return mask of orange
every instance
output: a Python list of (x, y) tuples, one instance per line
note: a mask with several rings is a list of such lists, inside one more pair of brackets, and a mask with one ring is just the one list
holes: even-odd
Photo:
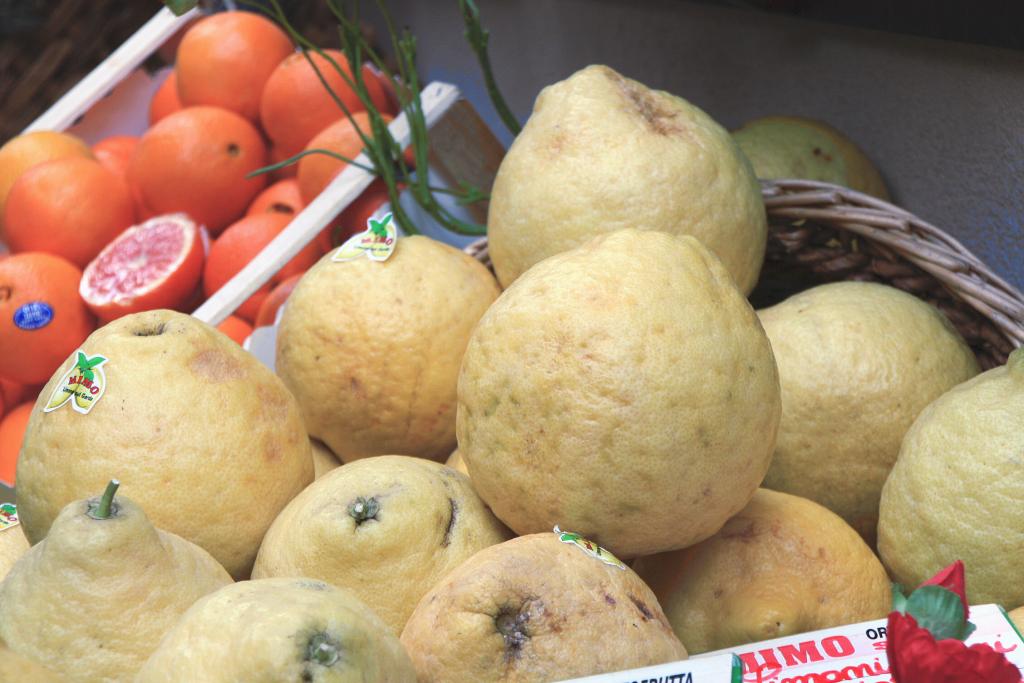
[(26, 399), (34, 398), (38, 394), (40, 387), (30, 386), (4, 378), (0, 377), (0, 393), (3, 405), (9, 407), (14, 406)]
[(26, 171), (11, 188), (5, 210), (6, 241), (13, 252), (42, 251), (62, 256), (81, 268), (87, 264), (114, 238), (135, 222), (135, 207), (133, 195), (126, 181), (94, 159), (73, 157), (42, 163)]
[[(329, 125), (310, 140), (307, 149), (326, 149), (350, 159), (355, 159), (363, 150), (363, 143), (357, 129), (368, 135), (370, 131), (369, 117), (364, 111), (353, 115), (352, 119), (342, 118)], [(298, 166), (298, 181), (303, 199), (309, 203), (349, 164), (324, 154), (312, 154), (300, 159)], [(386, 123), (391, 121), (390, 116), (383, 116)]]
[(60, 257), (38, 252), (17, 254), (0, 261), (0, 376), (22, 384), (39, 384), (47, 381), (58, 367), (69, 357), (94, 329), (94, 320), (77, 293), (82, 273), (75, 265)]
[(184, 108), (178, 96), (176, 72), (171, 71), (163, 82), (155, 92), (150, 103), (148, 117), (151, 126), (168, 116)]
[(226, 108), (254, 122), (258, 122), (260, 99), (265, 84), (273, 71), (286, 57), (294, 52), (294, 46), (283, 30), (266, 18), (253, 12), (227, 11), (205, 17), (188, 29), (178, 47), (176, 65), (178, 95), (184, 106), (208, 105)]
[(251, 215), (268, 212), (285, 214), (292, 217), (300, 213), (305, 206), (305, 203), (302, 199), (297, 180), (293, 178), (278, 181), (261, 192), (253, 201), (247, 210), (246, 215)]
[[(305, 148), (310, 140), (327, 126), (345, 115), (327, 91), (303, 53), (296, 53), (287, 57), (280, 63), (267, 81), (260, 102), (260, 118), (264, 130), (279, 149), (283, 159)], [(355, 92), (327, 60), (316, 53), (308, 53), (331, 89), (352, 113), (366, 109)], [(380, 82), (369, 67), (364, 65), (363, 70), (366, 86), (373, 102), (381, 112), (387, 111), (387, 97)], [(351, 79), (352, 71), (345, 56), (337, 50), (326, 50), (325, 54), (329, 55)]]
[(373, 96), (374, 92), (371, 89), (371, 98), (378, 110), (383, 114), (387, 114), (393, 116), (397, 116), (399, 107), (399, 101), (397, 96), (394, 82), (382, 72), (378, 70), (372, 64), (367, 67), (379, 83), (382, 91), (382, 97), (379, 99)]
[(93, 145), (92, 150), (95, 157), (103, 166), (125, 179), (129, 161), (138, 143), (138, 136), (123, 136), (111, 136)]
[[(264, 213), (245, 217), (227, 228), (213, 244), (208, 255), (203, 280), (205, 293), (208, 298), (226, 283), (247, 264), (289, 224), (292, 216), (276, 213)], [(249, 322), (254, 321), (260, 306), (275, 284), (295, 274), (303, 273), (319, 259), (320, 253), (315, 242), (306, 247), (235, 311), (235, 315)]]
[(0, 147), (0, 237), (2, 237), (4, 224), (3, 219), (4, 207), (8, 193), (15, 182), (24, 172), (34, 165), (47, 161), (70, 157), (92, 158), (93, 154), (85, 142), (74, 136), (64, 133), (45, 131), (39, 131), (16, 136)]
[(163, 119), (143, 135), (129, 166), (129, 180), (137, 189), (144, 205), (157, 213), (184, 212), (216, 234), (240, 216), (267, 182), (263, 175), (247, 179), (245, 175), (266, 165), (266, 149), (259, 133), (246, 119), (225, 109), (203, 106), (186, 108)]
[(244, 342), (253, 331), (253, 327), (244, 320), (236, 316), (229, 316), (216, 327), (219, 330), (238, 344), (242, 346)]
[[(271, 143), (269, 149), (269, 155), (270, 163), (275, 164), (286, 160), (302, 149), (294, 150), (283, 150), (275, 144)], [(296, 162), (277, 169), (270, 174), (273, 179), (278, 180), (295, 177), (297, 173), (297, 162)], [(284, 151), (290, 151), (287, 155)]]
[(0, 482), (10, 487), (15, 486), (15, 478), (16, 464), (33, 406), (33, 402), (27, 402), (15, 407), (5, 415), (0, 423)]
[(263, 300), (255, 319), (254, 327), (273, 326), (276, 319), (278, 310), (286, 301), (303, 275), (299, 273), (291, 276), (279, 282)]

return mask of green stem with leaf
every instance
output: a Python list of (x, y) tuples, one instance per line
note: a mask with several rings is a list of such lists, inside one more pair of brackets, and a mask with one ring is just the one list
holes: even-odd
[(473, 0), (459, 0), (459, 4), (465, 26), (464, 34), (479, 62), (487, 90), (493, 105), (506, 127), (515, 137), (521, 132), (521, 126), (505, 100), (499, 88), (490, 63), (488, 48), (490, 33), (482, 25), (478, 8)]
[[(358, 167), (381, 178), (386, 187), (394, 219), (408, 235), (420, 232), (399, 200), (402, 185), (408, 187), (411, 195), (420, 207), (443, 227), (459, 234), (477, 236), (486, 234), (486, 226), (459, 219), (437, 201), (435, 194), (454, 196), (459, 206), (487, 200), (488, 194), (466, 182), (458, 182), (458, 189), (444, 189), (431, 186), (428, 181), (429, 155), (429, 138), (416, 67), (416, 40), (407, 30), (399, 33), (385, 0), (374, 0), (385, 24), (397, 64), (397, 73), (393, 73), (363, 35), (359, 25), (360, 1), (355, 0), (349, 12), (340, 0), (325, 0), (337, 22), (342, 49), (351, 71), (307, 38), (289, 21), (278, 0), (242, 1), (246, 4), (262, 12), (277, 22), (298, 46), (342, 115), (349, 119), (364, 146), (363, 151), (370, 163), (365, 164), (325, 149), (305, 150), (285, 160), (254, 171), (250, 176), (271, 172), (292, 164), (310, 154), (323, 154)], [(416, 171), (406, 163), (403, 148), (391, 134), (387, 122), (370, 97), (362, 67), (366, 62), (373, 63), (394, 85), (399, 104), (408, 121)], [(511, 120), (518, 133), (518, 125), (497, 89), (486, 52), (488, 33), (480, 24), (478, 11), (472, 1), (459, 0), (467, 26), (466, 34), (481, 61), (490, 94), (507, 126)], [(354, 121), (352, 111), (330, 86), (311, 52), (316, 53), (357, 96), (366, 112), (370, 130), (365, 130)], [(178, 15), (197, 5), (196, 0), (165, 0), (165, 4)]]

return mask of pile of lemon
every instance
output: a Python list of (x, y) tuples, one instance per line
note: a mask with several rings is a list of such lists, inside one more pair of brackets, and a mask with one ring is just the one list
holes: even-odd
[(792, 119), (744, 129), (734, 138), (694, 105), (597, 66), (542, 90), (528, 124), (507, 153), (490, 198), (489, 237), (495, 275), (463, 252), (423, 237), (402, 238), (386, 260), (324, 258), (303, 276), (286, 304), (279, 327), (275, 374), (212, 328), (181, 314), (161, 310), (122, 318), (95, 331), (79, 349), (88, 362), (103, 357), (104, 391), (86, 410), (49, 402), (76, 361), (71, 358), (44, 387), (29, 422), (17, 474), (19, 524), (1, 531), (0, 636), (0, 679), (88, 681), (553, 681), (662, 662), (778, 636), (881, 617), (890, 610), (890, 577), (911, 587), (955, 559), (965, 560), (972, 599), (1015, 607), (1024, 602), (1024, 572), (1017, 561), (1024, 530), (1024, 355), (982, 374), (970, 348), (938, 309), (890, 286), (856, 282), (821, 285), (758, 312), (747, 302), (765, 257), (766, 217), (754, 169), (740, 146), (759, 164), (828, 154), (816, 172), (871, 190), (872, 179), (853, 145)]

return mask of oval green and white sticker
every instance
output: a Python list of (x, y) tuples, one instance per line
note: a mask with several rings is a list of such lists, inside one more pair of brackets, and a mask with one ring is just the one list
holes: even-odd
[(16, 526), (20, 523), (17, 512), (16, 505), (12, 503), (0, 503), (0, 531)]
[(397, 238), (397, 233), (394, 223), (392, 213), (387, 213), (380, 222), (369, 218), (367, 228), (363, 231), (352, 236), (336, 250), (332, 256), (332, 261), (339, 262), (350, 261), (365, 256), (374, 261), (386, 261), (394, 251)]
[(75, 364), (62, 375), (53, 390), (44, 408), (44, 412), (53, 412), (69, 402), (76, 412), (87, 414), (104, 394), (107, 382), (103, 366), (109, 359), (101, 355), (89, 356), (78, 349)]

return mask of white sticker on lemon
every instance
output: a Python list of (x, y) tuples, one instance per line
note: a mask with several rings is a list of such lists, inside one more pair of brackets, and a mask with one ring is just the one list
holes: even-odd
[(12, 503), (0, 503), (0, 532), (16, 526), (20, 523), (17, 512), (16, 505)]
[(331, 258), (335, 262), (350, 261), (365, 256), (374, 261), (386, 261), (394, 251), (397, 238), (397, 233), (394, 223), (392, 213), (388, 213), (379, 221), (369, 218), (367, 228), (363, 231), (352, 236), (335, 251)]
[(87, 414), (104, 394), (107, 382), (103, 367), (109, 359), (101, 355), (91, 357), (79, 350), (77, 351), (74, 365), (62, 375), (52, 392), (44, 408), (44, 412), (52, 412), (69, 403), (76, 412)]

